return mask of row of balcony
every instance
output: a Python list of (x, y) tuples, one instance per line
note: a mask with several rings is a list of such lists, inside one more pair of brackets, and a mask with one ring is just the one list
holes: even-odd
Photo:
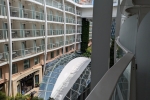
[[(63, 10), (63, 4), (54, 0), (46, 0), (46, 4), (49, 6), (51, 6), (57, 8), (61, 10)], [(69, 6), (65, 5), (65, 11), (67, 11), (75, 14), (75, 9)], [(76, 9), (76, 14), (79, 15), (81, 15), (81, 12), (77, 10)], [(35, 1), (39, 2), (43, 4), (43, 0), (32, 0)]]
[[(10, 16), (12, 17), (27, 18), (31, 19), (44, 20), (45, 19), (44, 16), (44, 12), (41, 12), (33, 10), (25, 9), (14, 7), (10, 7)], [(50, 14), (47, 14), (47, 20), (49, 21), (64, 22), (64, 18), (62, 16)], [(0, 14), (4, 16), (6, 16), (6, 11), (5, 13), (6, 9), (5, 11), (6, 7), (4, 5), (0, 5), (1, 10), (0, 8)], [(70, 18), (66, 17), (67, 23), (75, 23), (75, 19)]]
[[(16, 59), (22, 58), (28, 56), (36, 54), (44, 51), (45, 49), (45, 45), (38, 45), (40, 46), (36, 46), (28, 48), (17, 50), (12, 50), (12, 58), (13, 60)], [(64, 41), (59, 41), (57, 42), (48, 44), (47, 46), (47, 50), (57, 49), (58, 48), (63, 46), (64, 45)], [(9, 52), (2, 52), (4, 53), (0, 53), (0, 63), (2, 63), (8, 61), (9, 57)], [(74, 39), (70, 39), (69, 41), (69, 39), (65, 41), (65, 45), (73, 44), (75, 41)], [(78, 39), (77, 40), (81, 40), (79, 39)], [(82, 41), (78, 41), (80, 42)]]
[[(20, 29), (16, 30), (18, 29), (13, 29), (11, 33), (12, 33), (12, 38), (21, 38), (36, 37), (45, 36), (45, 30), (44, 30), (40, 29), (42, 30), (34, 29), (36, 30), (30, 29), (26, 29), (18, 30)], [(48, 37), (49, 36), (60, 35), (64, 34), (64, 30), (60, 29), (50, 29), (52, 30), (47, 30)], [(0, 30), (0, 39), (7, 39), (8, 37), (8, 30)], [(66, 34), (71, 34), (75, 33), (75, 29), (67, 29), (66, 32)], [(81, 32), (81, 30), (79, 30), (76, 32)]]

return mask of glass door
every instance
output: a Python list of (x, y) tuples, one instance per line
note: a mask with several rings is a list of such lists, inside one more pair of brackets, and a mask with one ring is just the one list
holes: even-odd
[(43, 38), (41, 41), (43, 52), (45, 49), (45, 42)]
[(36, 17), (35, 8), (32, 4), (32, 19), (35, 19)]
[[(25, 33), (25, 24), (20, 23), (20, 27), (21, 31), (20, 29), (20, 35), (22, 38), (27, 37), (28, 37), (28, 34), (30, 33)], [(27, 32), (27, 31), (26, 30), (26, 32)]]
[(37, 36), (38, 35), (36, 31), (36, 25), (34, 23), (32, 26), (32, 30), (33, 36)]
[(34, 51), (38, 52), (37, 51), (36, 44), (36, 40), (35, 39), (33, 43)]
[(23, 9), (24, 7), (20, 1), (19, 3), (19, 17), (23, 18), (24, 17), (23, 14)]
[(26, 49), (25, 51), (26, 47), (26, 41), (25, 41), (23, 42), (22, 43), (22, 55), (24, 56), (26, 53)]
[(7, 22), (4, 22), (3, 25), (3, 36), (5, 39), (8, 38), (8, 29)]
[(44, 27), (44, 25), (41, 25), (41, 35), (44, 36), (45, 36)]

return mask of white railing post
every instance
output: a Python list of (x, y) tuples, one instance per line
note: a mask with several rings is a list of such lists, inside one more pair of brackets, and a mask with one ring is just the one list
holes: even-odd
[(66, 51), (65, 50), (65, 46), (66, 42), (65, 44), (66, 40), (66, 19), (65, 6), (64, 0), (63, 1), (63, 11), (64, 23), (64, 44), (63, 49), (63, 53), (64, 55)]

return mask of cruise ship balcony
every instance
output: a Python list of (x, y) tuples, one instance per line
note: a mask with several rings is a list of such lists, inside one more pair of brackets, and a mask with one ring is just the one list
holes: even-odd
[(11, 6), (10, 9), (10, 16), (13, 17), (25, 18), (32, 19), (40, 20), (44, 20), (44, 10), (42, 11), (37, 11), (29, 9), (15, 7)]

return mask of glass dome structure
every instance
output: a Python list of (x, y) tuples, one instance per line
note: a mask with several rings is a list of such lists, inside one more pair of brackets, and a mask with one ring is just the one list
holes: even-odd
[(85, 88), (90, 84), (91, 80), (91, 63), (90, 63), (80, 76), (69, 91), (65, 97), (64, 100), (77, 100), (81, 93), (83, 93)]
[(64, 55), (57, 59), (53, 61), (46, 64), (46, 67), (42, 82), (40, 85), (38, 97), (45, 99), (43, 100), (48, 100), (48, 99), (51, 95), (53, 89), (57, 79), (59, 75), (67, 63), (68, 63), (73, 59), (77, 57), (81, 57), (80, 56), (79, 54), (71, 53), (72, 54), (68, 54)]

